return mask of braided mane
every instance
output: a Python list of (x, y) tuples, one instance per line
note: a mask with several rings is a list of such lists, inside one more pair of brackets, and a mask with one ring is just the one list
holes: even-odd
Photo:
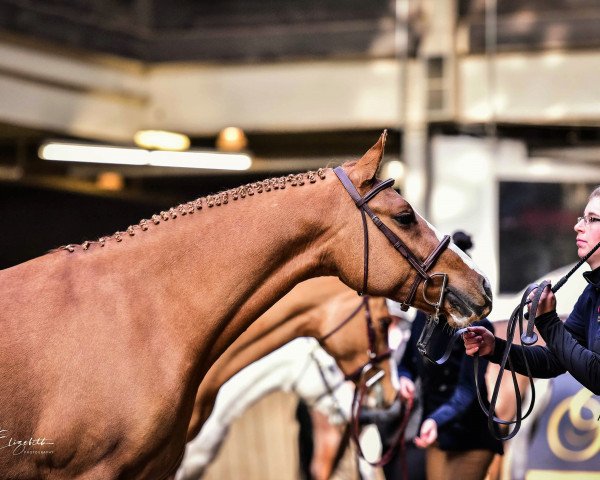
[(125, 235), (134, 236), (137, 230), (147, 231), (149, 227), (149, 221), (156, 225), (171, 219), (176, 219), (179, 215), (183, 216), (193, 214), (197, 210), (202, 210), (204, 206), (210, 208), (228, 204), (231, 200), (235, 201), (250, 196), (273, 190), (285, 189), (288, 184), (293, 187), (305, 185), (306, 181), (314, 184), (318, 178), (325, 179), (325, 169), (321, 168), (315, 171), (272, 178), (247, 184), (242, 186), (190, 201), (153, 215), (150, 219), (141, 219), (138, 224), (131, 225), (124, 231), (118, 231), (110, 236), (104, 236), (94, 241), (86, 241), (81, 244), (70, 244), (58, 247), (49, 252), (64, 250), (74, 252), (77, 247), (87, 251), (93, 243), (104, 247), (107, 241), (111, 239), (121, 242)]

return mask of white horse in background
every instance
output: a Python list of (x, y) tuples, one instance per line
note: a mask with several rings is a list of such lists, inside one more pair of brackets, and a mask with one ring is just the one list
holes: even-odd
[[(280, 390), (295, 393), (311, 407), (327, 416), (331, 424), (338, 425), (344, 424), (349, 420), (354, 388), (352, 382), (346, 382), (343, 374), (332, 357), (323, 350), (314, 338), (303, 337), (297, 338), (248, 366), (235, 375), (220, 388), (213, 411), (197, 436), (187, 444), (184, 457), (175, 477), (176, 480), (196, 480), (202, 477), (208, 466), (217, 455), (226, 437), (232, 423), (254, 404), (269, 393)], [(374, 469), (361, 459), (359, 465), (362, 478), (367, 479), (374, 478)]]

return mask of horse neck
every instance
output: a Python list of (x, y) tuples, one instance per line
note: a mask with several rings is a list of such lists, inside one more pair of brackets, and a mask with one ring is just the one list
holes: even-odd
[[(308, 280), (299, 286), (287, 295), (249, 327), (241, 336), (236, 339), (211, 367), (202, 381), (198, 393), (197, 402), (215, 397), (218, 390), (230, 379), (244, 368), (287, 344), (298, 337), (317, 337), (321, 335), (323, 320), (326, 316), (325, 310), (325, 301), (335, 292), (349, 290), (336, 278), (328, 277)], [(312, 289), (312, 294), (308, 298), (305, 293), (307, 289)]]
[(307, 336), (317, 337), (321, 335), (324, 314), (323, 306), (330, 297), (341, 291), (350, 290), (335, 277), (321, 277), (311, 279), (298, 285), (282, 299), (274, 305), (249, 327), (244, 333), (240, 335), (212, 365), (202, 380), (196, 394), (194, 411), (188, 432), (189, 438), (194, 438), (211, 413), (219, 391), (232, 377), (248, 366), (298, 337)]
[[(267, 192), (196, 213), (191, 221), (181, 222), (176, 235), (167, 238), (172, 252), (157, 270), (166, 289), (175, 294), (163, 306), (165, 313), (161, 318), (178, 337), (187, 339), (187, 345), (192, 348), (198, 374), (204, 374), (208, 365), (215, 361), (232, 342), (257, 318), (296, 284), (309, 277), (325, 273), (322, 259), (327, 258), (328, 232), (333, 219), (328, 219), (325, 206), (331, 202), (333, 175), (329, 174), (324, 180), (317, 179), (317, 183)], [(178, 313), (171, 312), (176, 304)], [(165, 248), (159, 242), (156, 248)]]

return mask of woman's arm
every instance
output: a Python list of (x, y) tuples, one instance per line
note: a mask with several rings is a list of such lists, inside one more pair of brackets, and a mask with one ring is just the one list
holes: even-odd
[(539, 316), (535, 320), (537, 328), (553, 355), (568, 372), (577, 380), (596, 395), (600, 395), (600, 355), (582, 346), (565, 327), (554, 310)]
[[(528, 375), (526, 366), (525, 357), (532, 376), (536, 378), (552, 378), (564, 373), (566, 369), (553, 353), (546, 346), (531, 346), (525, 347), (513, 344), (509, 356), (515, 372), (524, 375)], [(487, 357), (490, 362), (501, 364), (503, 354), (506, 347), (506, 341), (496, 337), (494, 347), (494, 352)], [(510, 369), (508, 361), (505, 368)]]
[[(513, 344), (509, 355), (516, 373), (527, 375), (526, 365), (523, 357), (525, 356), (533, 377), (540, 378), (551, 378), (564, 373), (567, 369), (566, 365), (557, 357), (556, 350), (540, 346), (524, 347)], [(467, 354), (471, 355), (479, 353), (495, 363), (500, 363), (506, 346), (506, 341), (496, 338), (491, 338), (491, 334), (476, 331), (464, 334), (464, 340)], [(585, 337), (585, 315), (586, 291), (584, 291), (576, 303), (565, 324), (566, 330), (579, 340)], [(538, 307), (539, 318), (550, 312), (555, 312), (556, 306), (556, 300), (549, 285), (540, 296)], [(510, 368), (508, 362), (505, 368)], [(471, 330), (477, 330), (476, 326)]]
[(556, 313), (556, 300), (549, 286), (541, 293), (538, 311), (540, 314), (534, 319), (539, 332), (546, 342), (548, 348), (561, 365), (576, 379), (595, 394), (600, 394), (600, 355), (587, 348), (586, 328), (590, 321), (589, 312), (584, 306), (589, 304), (591, 290), (589, 286), (580, 297), (564, 325)]
[[(515, 372), (525, 375), (527, 375), (526, 363), (523, 357), (525, 356), (531, 372), (532, 376), (539, 378), (550, 378), (564, 373), (566, 370), (559, 361), (548, 348), (539, 346), (525, 347), (513, 344), (510, 351), (509, 357), (511, 361)], [(493, 363), (500, 364), (507, 344), (505, 340), (496, 337), (484, 327), (472, 326), (463, 336), (467, 355), (473, 356), (477, 354)], [(508, 361), (505, 368), (510, 369)]]
[[(415, 438), (415, 444), (421, 448), (425, 448), (432, 444), (437, 438), (439, 428), (459, 418), (464, 415), (476, 400), (476, 386), (473, 374), (473, 365), (474, 359), (470, 356), (466, 355), (462, 357), (458, 379), (453, 393), (449, 400), (443, 404), (430, 414), (424, 421), (421, 427), (419, 437)], [(480, 384), (485, 384), (485, 373), (487, 368), (488, 362), (485, 358), (481, 358), (478, 367), (478, 380)], [(493, 327), (489, 321), (484, 319), (482, 328), (487, 330), (493, 333)]]

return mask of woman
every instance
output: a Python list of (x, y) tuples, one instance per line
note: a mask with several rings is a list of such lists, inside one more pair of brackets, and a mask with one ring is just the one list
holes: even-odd
[[(419, 311), (412, 325), (410, 338), (398, 369), (401, 396), (406, 399), (415, 397), (415, 381), (418, 376), (421, 380), (421, 391), (419, 399), (423, 408), (423, 416), (419, 434), (414, 440), (415, 446), (426, 449), (426, 474), (428, 480), (447, 480), (459, 478), (466, 480), (480, 480), (485, 478), (488, 468), (496, 453), (502, 454), (502, 444), (489, 433), (486, 419), (477, 402), (475, 382), (473, 376), (473, 358), (464, 355), (462, 345), (456, 345), (448, 361), (441, 366), (425, 360), (417, 350), (416, 343), (426, 323), (426, 316)], [(440, 357), (451, 337), (447, 332), (437, 332), (429, 342), (430, 354), (436, 358)], [(454, 232), (453, 241), (465, 252), (473, 246), (470, 237), (462, 232)], [(481, 361), (479, 365), (478, 378), (480, 384), (485, 386), (485, 373), (488, 361)], [(476, 323), (482, 330), (493, 332), (493, 327), (487, 319)]]
[[(534, 346), (525, 348), (525, 352), (533, 377), (544, 378), (555, 377), (567, 371), (577, 380), (596, 395), (600, 394), (600, 248), (587, 261), (593, 271), (582, 274), (589, 284), (582, 293), (564, 325), (556, 313), (556, 298), (548, 287), (541, 295), (535, 320), (535, 325), (546, 343), (546, 347)], [(597, 187), (590, 195), (583, 217), (579, 217), (574, 229), (577, 234), (576, 241), (579, 258), (584, 257), (600, 240), (600, 187)], [(471, 356), (478, 354), (495, 363), (500, 363), (506, 342), (497, 338), (485, 328), (475, 326), (463, 335), (466, 353)], [(513, 346), (510, 355), (516, 372), (527, 375), (519, 346)]]

